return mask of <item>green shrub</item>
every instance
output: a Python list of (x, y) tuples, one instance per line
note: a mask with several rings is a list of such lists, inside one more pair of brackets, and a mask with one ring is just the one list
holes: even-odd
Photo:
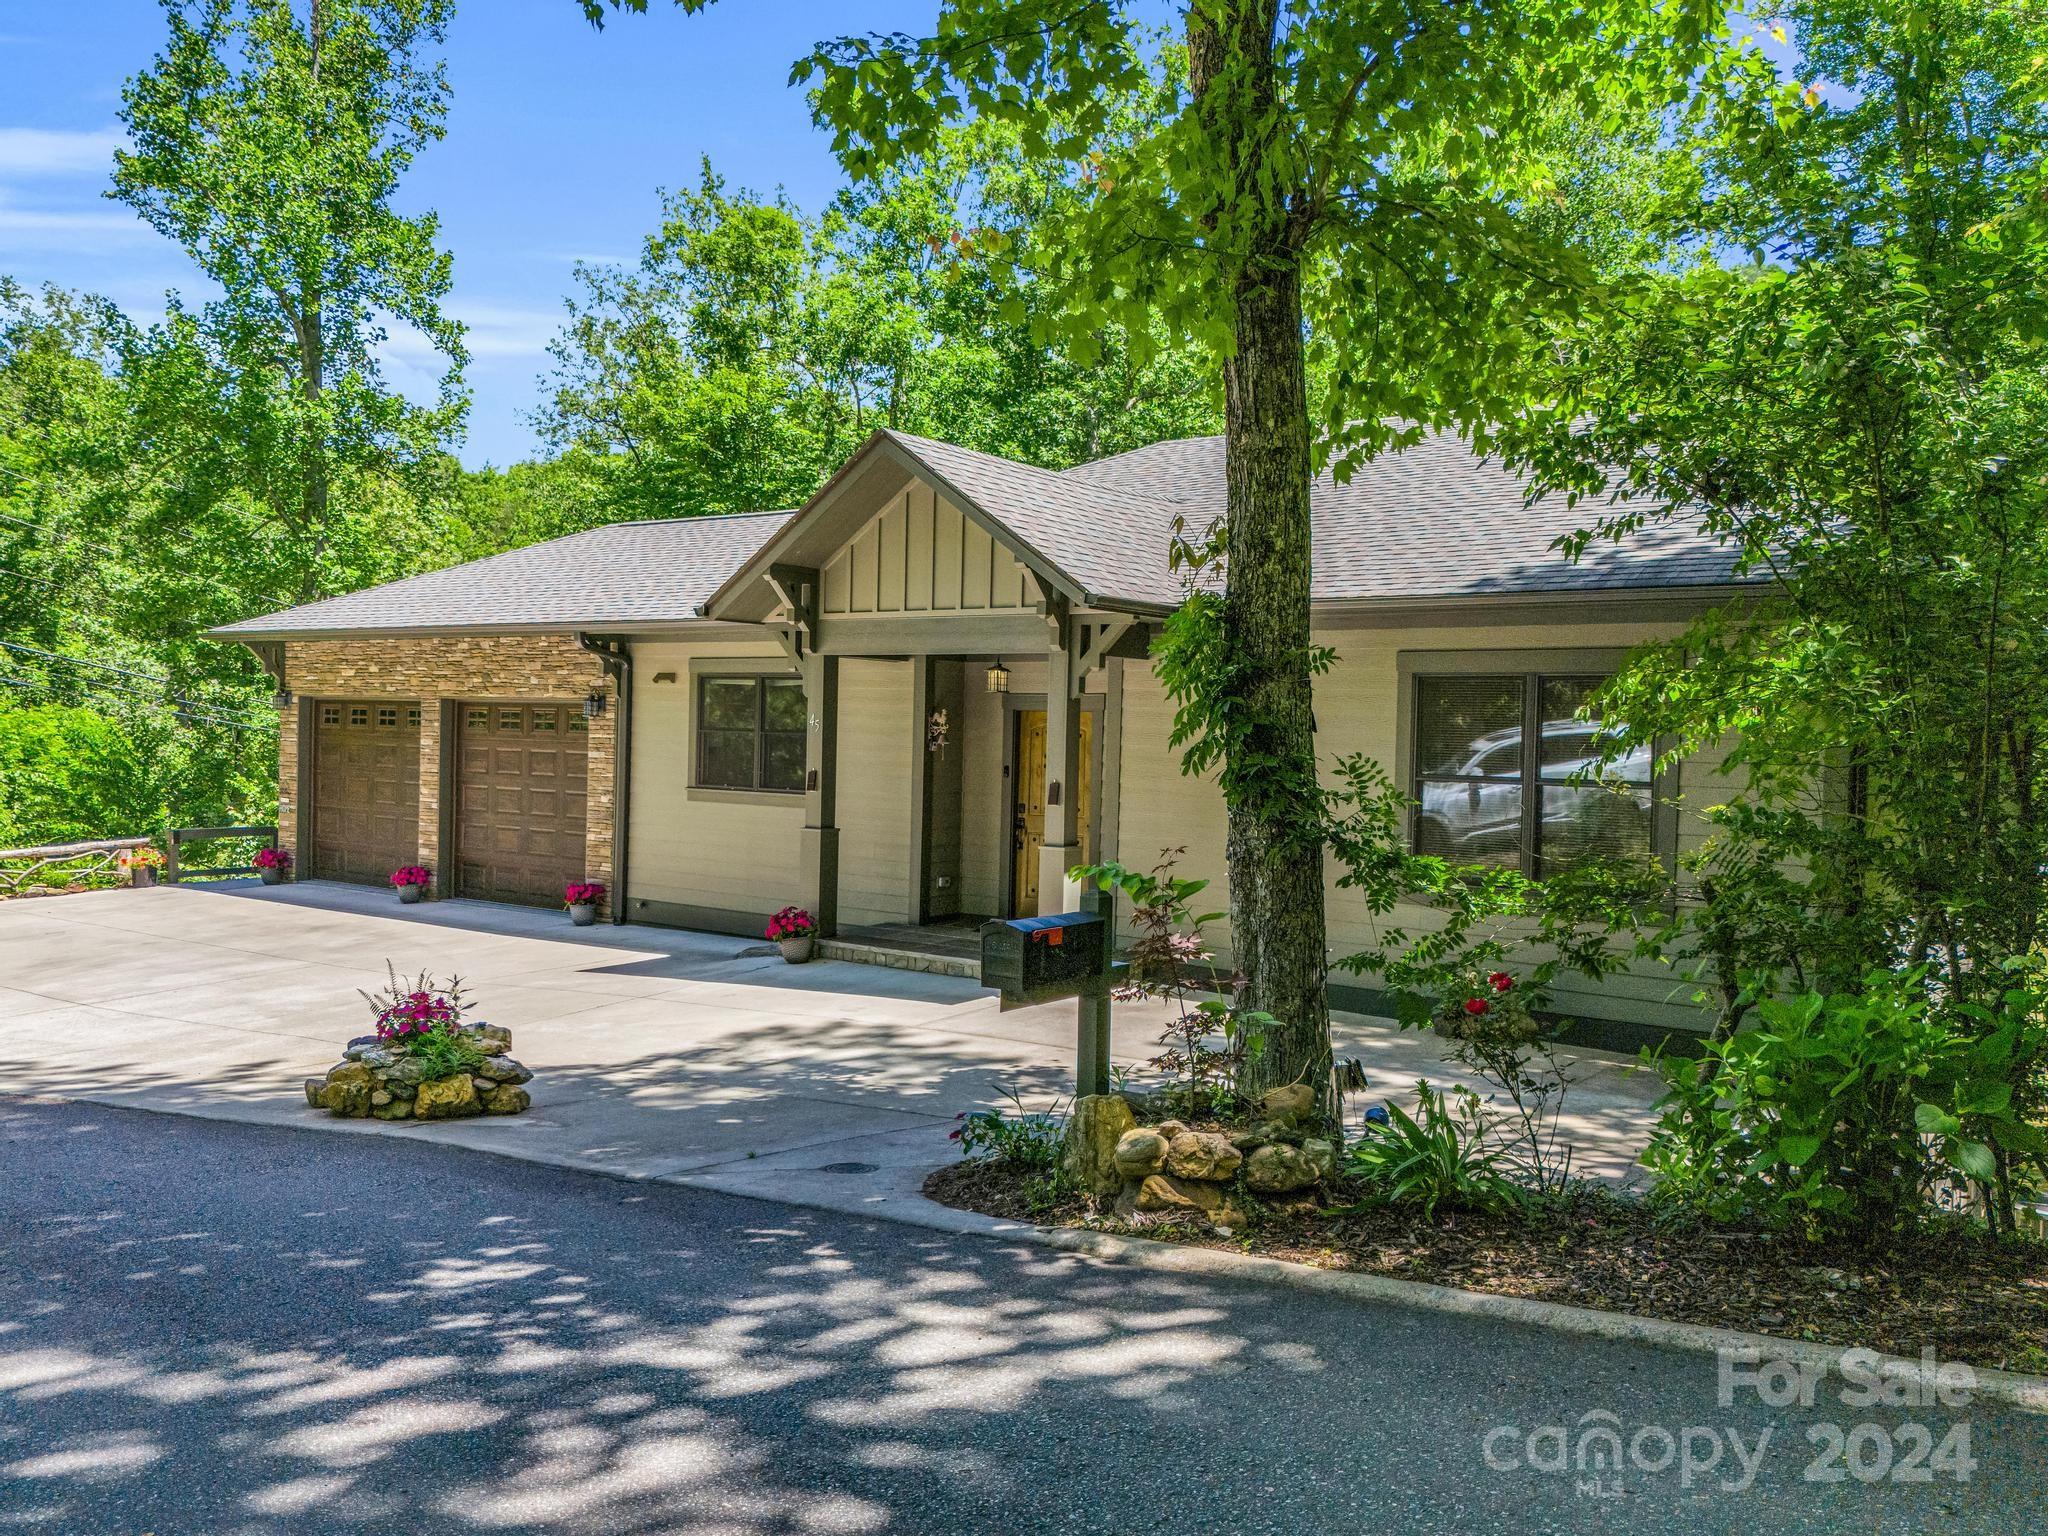
[(0, 709), (0, 846), (53, 844), (158, 833), (166, 822), (161, 795), (129, 736), (118, 723), (87, 708), (58, 705), (39, 705), (20, 709)]
[(436, 1081), (472, 1073), (485, 1061), (485, 1053), (468, 1036), (451, 1027), (436, 1029), (410, 1037), (401, 1044), (405, 1054), (420, 1064), (424, 1081)]
[(1385, 1124), (1368, 1122), (1366, 1136), (1349, 1151), (1347, 1166), (1352, 1178), (1366, 1186), (1370, 1198), (1387, 1204), (1419, 1206), (1425, 1218), (1433, 1220), (1441, 1208), (1498, 1209), (1519, 1203), (1520, 1190), (1503, 1170), (1502, 1153), (1487, 1146), (1476, 1094), (1460, 1086), (1440, 1093), (1424, 1081), (1417, 1083), (1418, 1105), (1414, 1116), (1389, 1103)]
[(1660, 1124), (1642, 1160), (1655, 1176), (1654, 1197), (1723, 1220), (1758, 1220), (1815, 1238), (1886, 1233), (1917, 1224), (1935, 1208), (1937, 1195), (1998, 1181), (2004, 1159), (2039, 1160), (2040, 1134), (2013, 1113), (2012, 1077), (2027, 1074), (2038, 1043), (2020, 1038), (2018, 1020), (2033, 1016), (2020, 999), (2009, 999), (2003, 1027), (1975, 1004), (1943, 1012), (1930, 1000), (1920, 973), (1871, 972), (1859, 994), (1826, 996), (1815, 992), (1756, 1004), (1757, 1027), (1709, 1045), (1700, 1059), (1657, 1062), (1667, 1084)]
[(951, 1135), (967, 1157), (1014, 1164), (1040, 1173), (1055, 1171), (1061, 1166), (1065, 1137), (1067, 1113), (1058, 1101), (1048, 1112), (1025, 1111), (1015, 1092), (1009, 1092), (1010, 1109), (992, 1108), (962, 1112)]

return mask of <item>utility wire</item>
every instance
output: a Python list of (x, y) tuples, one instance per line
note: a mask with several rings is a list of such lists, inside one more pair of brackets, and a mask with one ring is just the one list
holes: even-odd
[[(220, 723), (259, 725), (268, 723), (264, 717), (238, 712), (224, 706), (175, 694), (166, 696), (108, 681), (96, 679), (76, 679), (80, 686), (100, 688), (160, 702), (165, 700), (191, 710), (203, 712)], [(0, 641), (0, 647), (74, 665), (91, 666), (96, 664), (82, 662), (11, 642)], [(147, 679), (147, 675), (111, 667), (107, 669), (127, 676)]]
[[(37, 533), (43, 534), (51, 545), (58, 547), (75, 545), (117, 560), (126, 561), (133, 558), (132, 554), (86, 539), (80, 535), (66, 531), (53, 530), (48, 525), (0, 511), (0, 520)], [(279, 598), (274, 595), (260, 592), (251, 592), (246, 594), (279, 609), (296, 606), (295, 601)], [(188, 548), (191, 541), (179, 541), (174, 548)], [(24, 577), (31, 580), (39, 578)]]
[[(183, 709), (172, 708), (169, 712), (174, 717), (195, 725), (226, 725), (232, 730), (259, 729), (264, 722), (191, 713)], [(37, 690), (55, 693), (57, 684), (48, 679), (29, 679), (0, 674), (0, 684), (23, 690)]]
[[(71, 666), (108, 672), (143, 681), (174, 687), (176, 681), (167, 675), (143, 672), (103, 662), (52, 652), (18, 642), (0, 640), (0, 648)], [(232, 711), (231, 705), (218, 702), (179, 697), (179, 702), (217, 710)]]

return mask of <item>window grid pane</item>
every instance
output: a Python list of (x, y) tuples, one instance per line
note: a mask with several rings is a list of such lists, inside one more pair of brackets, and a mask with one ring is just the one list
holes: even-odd
[(1658, 854), (1654, 753), (1646, 743), (1603, 765), (1599, 761), (1607, 743), (1598, 717), (1578, 719), (1609, 679), (1595, 675), (1418, 675), (1413, 695), (1415, 849), (1461, 862), (1519, 869), (1541, 879), (1582, 860), (1639, 858)]
[(806, 762), (807, 707), (799, 680), (773, 677), (703, 677), (698, 686), (696, 783), (702, 787), (801, 792)]
[(1523, 725), (1527, 679), (1518, 675), (1474, 676), (1425, 676), (1416, 679), (1416, 778), (1414, 783), (1416, 851), (1460, 862), (1519, 869), (1524, 863)]

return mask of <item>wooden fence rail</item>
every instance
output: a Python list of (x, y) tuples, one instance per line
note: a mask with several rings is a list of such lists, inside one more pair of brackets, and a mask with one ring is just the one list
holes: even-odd
[(88, 876), (105, 872), (117, 866), (123, 854), (150, 844), (151, 838), (141, 837), (87, 841), (60, 845), (48, 845), (0, 850), (0, 866), (26, 861), (20, 869), (0, 868), (0, 890), (21, 891), (37, 874), (85, 860), (84, 867), (67, 870), (72, 876)]
[[(230, 826), (226, 827), (173, 828), (167, 834), (166, 877), (168, 883), (177, 884), (181, 877), (181, 849), (194, 844), (236, 838), (260, 838), (272, 849), (277, 846), (277, 828), (273, 826)], [(228, 867), (201, 866), (182, 873), (212, 877), (242, 876), (257, 873), (257, 866), (249, 865)]]

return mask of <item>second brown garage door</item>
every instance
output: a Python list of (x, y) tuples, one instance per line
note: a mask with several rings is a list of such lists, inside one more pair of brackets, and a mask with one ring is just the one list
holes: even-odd
[(455, 825), (457, 894), (489, 900), (545, 905), (560, 904), (565, 884), (585, 879), (587, 732), (580, 704), (464, 704), (459, 711)]

